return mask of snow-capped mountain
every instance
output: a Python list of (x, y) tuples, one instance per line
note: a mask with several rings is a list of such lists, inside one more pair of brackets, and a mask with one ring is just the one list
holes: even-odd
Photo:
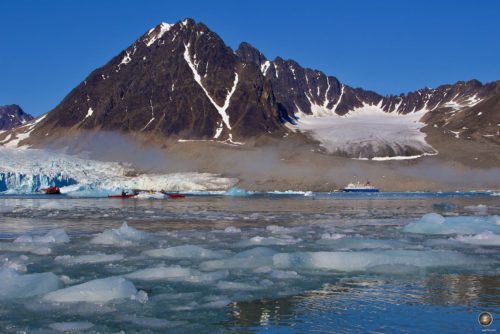
[(10, 105), (0, 106), (0, 130), (9, 130), (13, 128), (21, 125), (33, 119), (33, 117), (22, 110), (19, 106), (14, 104), (15, 105)]
[(382, 96), (374, 92), (351, 87), (320, 71), (301, 67), (297, 62), (280, 58), (270, 61), (259, 50), (243, 42), (235, 52), (224, 43), (220, 37), (201, 23), (187, 19), (175, 24), (163, 23), (151, 29), (104, 66), (94, 71), (64, 98), (62, 102), (45, 116), (8, 133), (0, 134), (0, 143), (9, 146), (30, 146), (49, 141), (54, 137), (82, 130), (115, 130), (147, 137), (181, 141), (192, 140), (208, 140), (234, 144), (244, 143), (250, 138), (269, 136), (276, 138), (310, 138), (317, 142), (329, 153), (356, 158), (395, 159), (410, 158), (439, 153), (425, 140), (428, 128), (438, 129), (450, 140), (485, 141), (500, 145), (500, 81), (484, 84), (475, 80), (419, 90), (397, 96)]

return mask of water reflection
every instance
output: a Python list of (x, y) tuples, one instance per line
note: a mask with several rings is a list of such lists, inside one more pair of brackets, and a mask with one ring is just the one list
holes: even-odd
[(489, 276), (432, 274), (419, 280), (407, 280), (384, 278), (346, 278), (334, 283), (324, 283), (320, 289), (307, 291), (304, 294), (275, 299), (263, 299), (233, 303), (231, 307), (231, 318), (226, 325), (231, 328), (245, 328), (249, 331), (257, 331), (262, 332), (262, 328), (273, 329), (269, 332), (289, 332), (283, 328), (293, 329), (308, 328), (309, 331), (344, 333), (358, 332), (363, 333), (368, 328), (374, 329), (378, 328), (383, 332), (394, 330), (398, 332), (419, 332), (418, 328), (431, 329), (432, 323), (417, 323), (417, 319), (434, 319), (449, 320), (450, 322), (441, 326), (443, 330), (457, 330), (462, 333), (465, 327), (472, 331), (479, 330), (475, 316), (482, 311), (489, 311), (499, 318), (500, 296), (500, 275)]

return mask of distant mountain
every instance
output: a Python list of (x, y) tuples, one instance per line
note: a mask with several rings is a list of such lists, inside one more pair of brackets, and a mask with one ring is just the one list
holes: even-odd
[(94, 71), (65, 97), (61, 103), (44, 118), (15, 130), (8, 139), (6, 134), (0, 135), (0, 144), (17, 145), (35, 145), (62, 134), (69, 134), (74, 130), (114, 130), (162, 140), (208, 140), (236, 144), (257, 138), (270, 136), (278, 139), (290, 136), (317, 141), (328, 153), (363, 159), (408, 158), (439, 153), (425, 140), (427, 128), (440, 129), (449, 140), (461, 139), (499, 144), (500, 81), (484, 84), (476, 80), (440, 86), (434, 89), (426, 88), (396, 96), (385, 96), (360, 88), (353, 88), (320, 71), (301, 67), (296, 61), (279, 58), (269, 61), (259, 50), (243, 42), (235, 52), (224, 43), (220, 37), (201, 23), (187, 19), (172, 25), (163, 23), (150, 30), (102, 67)]
[(19, 106), (14, 104), (15, 105), (10, 105), (0, 106), (0, 130), (9, 130), (13, 128), (21, 125), (33, 119), (32, 116), (24, 112)]

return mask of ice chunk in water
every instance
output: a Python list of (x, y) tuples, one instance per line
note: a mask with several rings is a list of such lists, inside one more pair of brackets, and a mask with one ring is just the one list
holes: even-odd
[(477, 205), (465, 206), (464, 209), (474, 212), (474, 213), (479, 215), (483, 215), (487, 214), (488, 210), (488, 208), (487, 206), (483, 204), (481, 204)]
[(488, 231), (472, 236), (459, 236), (455, 239), (453, 240), (457, 240), (464, 243), (476, 245), (489, 246), (500, 246), (500, 235), (494, 233), (490, 231)]
[(168, 267), (164, 267), (148, 268), (136, 271), (125, 275), (126, 278), (138, 280), (165, 280), (178, 278), (188, 276), (190, 276), (192, 273), (191, 269), (178, 266), (172, 266)]
[(273, 270), (270, 272), (270, 276), (273, 278), (278, 279), (295, 279), (300, 277), (296, 271), (289, 271), (277, 270)]
[(334, 240), (342, 238), (346, 236), (345, 234), (335, 233), (324, 233), (321, 235), (321, 239), (325, 239)]
[(6, 299), (23, 298), (30, 297), (46, 293), (51, 291), (56, 290), (60, 287), (60, 282), (56, 275), (50, 272), (44, 273), (38, 273), (22, 275), (11, 269), (0, 269), (0, 300)]
[(80, 331), (89, 329), (93, 327), (95, 325), (90, 322), (86, 321), (79, 321), (77, 322), (63, 322), (53, 323), (49, 325), (50, 328), (57, 331), (62, 332)]
[(44, 296), (44, 299), (53, 302), (107, 302), (116, 299), (129, 298), (132, 296), (136, 295), (137, 291), (133, 283), (122, 277), (109, 277), (107, 278), (94, 280), (81, 284), (50, 292)]
[(402, 243), (396, 240), (389, 240), (377, 239), (361, 237), (343, 237), (336, 239), (321, 239), (317, 241), (317, 244), (326, 246), (339, 250), (352, 250), (375, 249), (394, 249), (402, 246)]
[(134, 314), (130, 314), (125, 316), (120, 317), (120, 321), (129, 322), (142, 327), (157, 329), (163, 328), (167, 328), (179, 326), (185, 324), (185, 322), (177, 321), (171, 321), (163, 319), (148, 317), (144, 317), (138, 316)]
[(392, 250), (388, 251), (330, 252), (308, 252), (286, 253), (280, 253), (273, 256), (274, 265), (279, 268), (293, 268), (318, 269), (344, 271), (364, 271), (371, 267), (385, 265), (407, 265), (421, 267), (458, 266), (474, 263), (475, 260), (457, 252), (445, 251), (421, 251)]
[(427, 234), (476, 234), (487, 231), (491, 231), (500, 234), (500, 226), (497, 224), (498, 216), (482, 217), (467, 216), (447, 217), (445, 218), (438, 214), (432, 213), (424, 215), (421, 219), (416, 222), (410, 223), (403, 228), (404, 232)]
[(241, 231), (241, 229), (236, 227), (230, 226), (228, 228), (227, 226), (224, 230), (225, 233), (240, 233)]
[(99, 263), (110, 262), (124, 260), (124, 256), (120, 254), (113, 254), (95, 253), (97, 254), (85, 255), (76, 256), (68, 255), (58, 256), (53, 260), (61, 264), (68, 265), (88, 264)]
[(246, 283), (239, 282), (225, 281), (221, 281), (217, 283), (217, 288), (218, 288), (222, 290), (234, 290), (241, 291), (248, 290), (246, 291), (258, 290), (263, 288), (257, 285), (253, 285)]
[(169, 267), (159, 267), (142, 269), (125, 275), (125, 277), (133, 280), (154, 281), (179, 281), (203, 284), (209, 283), (229, 277), (229, 272), (226, 270), (207, 273), (202, 273), (197, 270), (175, 266), (171, 266)]
[(15, 239), (13, 243), (57, 243), (57, 244), (70, 242), (70, 240), (64, 229), (55, 229), (50, 231), (46, 234), (42, 236), (35, 236), (23, 235)]
[(276, 253), (272, 250), (267, 248), (261, 247), (257, 247), (239, 253), (229, 258), (222, 260), (214, 260), (202, 262), (200, 265), (200, 269), (206, 271), (221, 269), (242, 268), (240, 269), (251, 268), (255, 268), (272, 265), (273, 261), (272, 256)]
[(145, 251), (141, 254), (151, 257), (160, 258), (170, 258), (189, 259), (193, 258), (208, 259), (213, 259), (225, 257), (225, 253), (209, 250), (198, 246), (192, 245), (182, 245), (168, 248), (160, 249), (156, 249)]
[(266, 230), (272, 233), (288, 233), (292, 231), (292, 229), (286, 227), (275, 225), (268, 225), (267, 227), (266, 225)]
[(148, 234), (128, 226), (127, 223), (123, 223), (119, 229), (113, 229), (107, 230), (97, 235), (90, 241), (91, 243), (109, 245), (117, 245), (130, 244), (131, 242), (138, 241), (142, 240), (148, 237)]
[(163, 199), (167, 197), (162, 193), (160, 192), (141, 192), (134, 198), (141, 199)]
[(237, 243), (236, 242), (236, 246), (241, 247), (260, 246), (283, 245), (290, 245), (298, 243), (302, 241), (300, 238), (296, 239), (289, 236), (285, 236), (281, 238), (272, 237), (266, 237), (256, 236), (247, 240), (243, 240)]

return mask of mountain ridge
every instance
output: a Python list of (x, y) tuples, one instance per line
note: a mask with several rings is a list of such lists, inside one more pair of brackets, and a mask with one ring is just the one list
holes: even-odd
[[(463, 133), (463, 139), (500, 143), (495, 127), (500, 110), (494, 102), (492, 112), (479, 111), (489, 99), (500, 95), (500, 81), (483, 84), (477, 80), (462, 81), (433, 88), (423, 88), (412, 92), (384, 96), (372, 91), (352, 87), (321, 71), (303, 67), (294, 60), (277, 57), (270, 62), (261, 51), (244, 41), (234, 51), (215, 33), (204, 24), (188, 18), (174, 24), (162, 23), (149, 30), (107, 63), (93, 71), (32, 129), (16, 145), (34, 145), (48, 140), (60, 129), (101, 130), (118, 131), (178, 140), (208, 140), (238, 145), (250, 138), (265, 136), (280, 138), (291, 136), (307, 137), (325, 144), (324, 134), (318, 135), (316, 127), (303, 126), (315, 118), (336, 121), (360, 114), (378, 115), (374, 120), (394, 115), (424, 114), (407, 129), (413, 132), (430, 127), (438, 128), (453, 138)], [(360, 158), (372, 158), (378, 156), (414, 156), (417, 152), (426, 153), (433, 151), (423, 147), (421, 138), (387, 144), (384, 138), (369, 139), (361, 137), (328, 150), (331, 153)], [(491, 125), (485, 131), (481, 117), (483, 113)], [(361, 145), (365, 145), (359, 150), (346, 149), (342, 145)], [(7, 143), (5, 135), (0, 137), (0, 143)], [(470, 110), (475, 111), (477, 118), (472, 118)], [(375, 132), (370, 138), (379, 136)]]

